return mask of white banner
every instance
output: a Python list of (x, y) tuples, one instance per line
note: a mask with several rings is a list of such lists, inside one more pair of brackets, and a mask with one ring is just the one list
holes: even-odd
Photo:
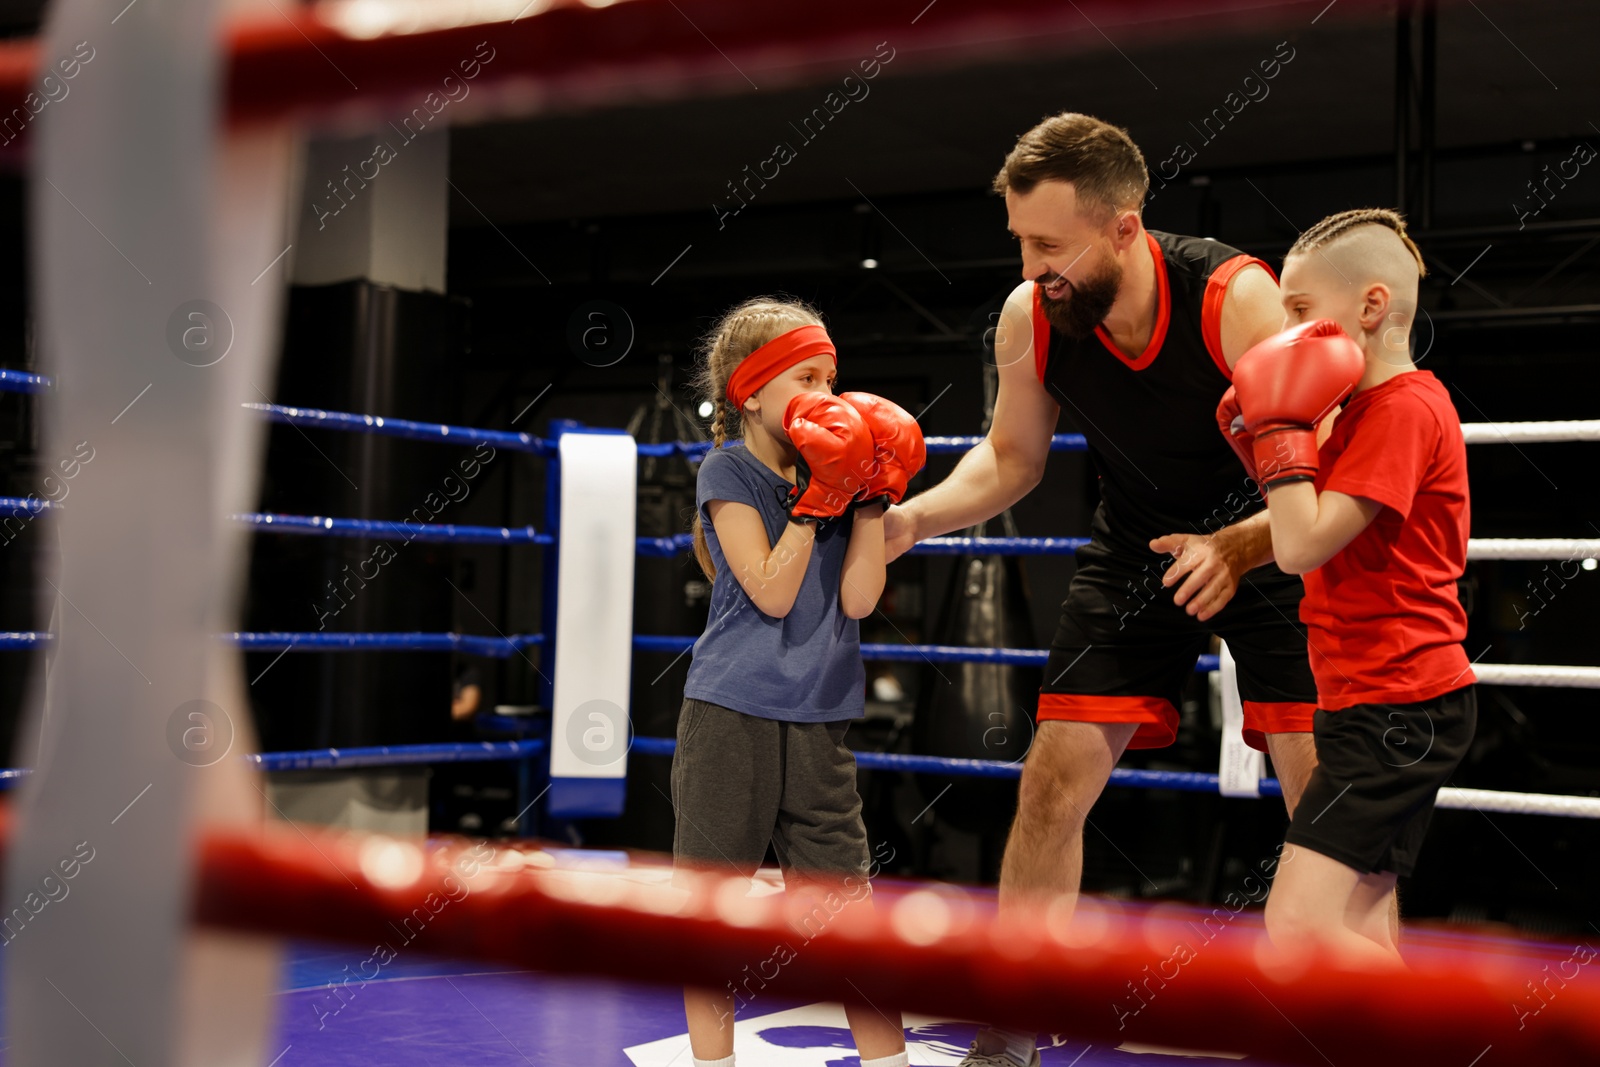
[(555, 638), (549, 808), (555, 816), (612, 815), (621, 813), (627, 753), (632, 741), (630, 718), (632, 615), (636, 552), (637, 443), (628, 434), (577, 431), (559, 437), (560, 494), (557, 621)]

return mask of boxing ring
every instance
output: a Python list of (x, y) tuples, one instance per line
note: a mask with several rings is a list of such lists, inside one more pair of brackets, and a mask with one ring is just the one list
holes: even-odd
[[(1314, 1063), (1382, 1046), (1399, 1063), (1419, 1054), (1472, 1056), (1515, 1041), (1520, 1055), (1566, 1056), (1600, 1041), (1600, 989), (1562, 979), (1561, 996), (1530, 1001), (1530, 989), (1572, 960), (1566, 948), (1426, 929), (1407, 935), (1411, 977), (1337, 976), (1322, 965), (1287, 975), (1261, 963), (1259, 913), (1087, 899), (1071, 927), (1042, 914), (1030, 928), (1055, 935), (1020, 951), (995, 913), (993, 891), (880, 880), (877, 915), (839, 924), (840, 938), (811, 941), (784, 970), (782, 998), (754, 998), (742, 1042), (803, 1042), (839, 1028), (811, 998), (837, 999), (837, 974), (858, 975), (864, 993), (904, 1006), (914, 1062), (957, 1063), (977, 1018), (1008, 1021), (1053, 1035), (1045, 1063), (1118, 1063), (1138, 1049), (1234, 1049), (1280, 1062)], [(771, 871), (748, 897), (749, 882), (706, 875), (693, 894), (671, 890), (659, 860), (514, 842), (493, 845), (486, 879), (428, 929), (426, 959), (409, 954), (383, 977), (359, 980), (368, 1000), (327, 992), (350, 987), (350, 955), (305, 942), (291, 955), (283, 997), (304, 1004), (284, 1038), (308, 1027), (378, 1039), (359, 1023), (358, 1004), (385, 1022), (425, 989), (471, 981), (490, 1003), (537, 989), (546, 1026), (579, 1009), (572, 988), (526, 970), (618, 980), (721, 984), (772, 953), (771, 941), (794, 929)], [(384, 944), (381, 916), (409, 914), (444, 890), (433, 878), (473, 846), (435, 839), (424, 846), (360, 834), (300, 832), (259, 841), (213, 836), (202, 848), (197, 922), (297, 938)], [(276, 772), (486, 761), (519, 762), (523, 832), (536, 823), (534, 788), (551, 780), (549, 736), (523, 740), (243, 754), (236, 758)], [(532, 650), (549, 655), (560, 604), (546, 587), (544, 632), (525, 634), (264, 632), (217, 635), (246, 651), (329, 655), (384, 649), (504, 658)], [(530, 545), (554, 557), (562, 544), (557, 477), (551, 477), (544, 524), (517, 528), (432, 524), (403, 531), (394, 523), (324, 516), (248, 513), (234, 519), (258, 535), (354, 538), (402, 535), (439, 543)], [(590, 429), (558, 419), (553, 437), (251, 402), (240, 415), (331, 432), (386, 434), (462, 448), (485, 443), (561, 464), (560, 436)], [(1445, 788), (1439, 808), (1600, 819), (1600, 798)], [(658, 1063), (680, 1024), (674, 992), (630, 993), (655, 1005), (615, 1031), (635, 1065)], [(952, 777), (1017, 778), (1021, 763), (858, 751), (861, 769)], [(864, 659), (1042, 665), (1048, 650), (866, 643)], [(916, 545), (917, 554), (1066, 554), (1085, 542), (1077, 537), (944, 537)], [(1576, 559), (1600, 555), (1600, 539), (1471, 540), (1470, 559)], [(1600, 687), (1600, 668), (1479, 664), (1479, 684)], [(1469, 443), (1600, 439), (1595, 423), (1468, 424)], [(1218, 793), (1225, 783), (1220, 773), (1117, 768), (1110, 783), (1118, 787)], [(1226, 916), (1230, 937), (1206, 942), (1181, 969), (1202, 975), (1179, 983), (1172, 946), (1199, 940), (1208, 917)], [(633, 634), (633, 651), (683, 654), (695, 636)], [(670, 757), (671, 738), (631, 737), (621, 759)], [(677, 556), (689, 552), (690, 538), (635, 538), (638, 555)], [(634, 444), (638, 455), (704, 457), (706, 443)], [(51, 386), (42, 376), (0, 372), (0, 389), (37, 393)], [(976, 445), (977, 437), (930, 437), (931, 454), (958, 454)], [(45, 646), (49, 633), (0, 634), (0, 650)], [(58, 507), (9, 497), (0, 501), (0, 513)], [(1209, 1041), (1196, 1039), (1225, 1009), (1234, 1023)], [(1057, 434), (1052, 450), (1082, 450), (1082, 437)], [(1258, 796), (1281, 796), (1276, 780), (1253, 783)], [(535, 1048), (557, 1051), (573, 1047), (528, 1034)], [(1364, 1014), (1359, 1035), (1345, 1024), (1356, 1003)], [(1200, 657), (1198, 673), (1221, 669), (1215, 655)], [(548, 709), (555, 679), (545, 676), (539, 694)], [(1538, 1027), (1517, 1027), (1533, 1009), (1540, 1007)], [(27, 769), (0, 770), (0, 782), (16, 781)], [(334, 960), (345, 966), (331, 978), (322, 968)], [(483, 962), (508, 969), (484, 975)]]
[[(458, 653), (504, 659), (531, 649), (549, 650), (559, 602), (549, 587), (543, 601), (544, 632), (493, 637), (454, 633), (247, 632), (219, 635), (250, 652), (319, 652), (402, 651)], [(587, 429), (567, 420), (557, 420), (555, 437), (249, 402), (244, 408), (270, 420), (307, 429), (378, 434), (460, 447), (483, 444), (540, 457), (557, 469), (560, 461), (559, 434)], [(559, 507), (554, 493), (548, 493), (545, 529), (431, 523), (413, 530), (393, 522), (272, 513), (245, 513), (234, 518), (259, 534), (362, 538), (393, 536), (434, 543), (559, 546)], [(522, 741), (265, 754), (253, 757), (263, 769), (276, 770), (525, 759), (547, 750), (537, 742)], [(1600, 819), (1600, 798), (1448, 788), (1440, 792), (1438, 807)], [(947, 645), (862, 643), (862, 658), (873, 661), (994, 663), (1041, 667), (1048, 659), (1048, 649), (967, 648)], [(1070, 555), (1089, 540), (1081, 537), (936, 537), (917, 544), (907, 554)], [(1020, 778), (1020, 763), (861, 751), (856, 758), (862, 769), (993, 778)], [(1468, 547), (1468, 560), (1568, 560), (1600, 557), (1600, 539), (1472, 539)], [(1468, 444), (1600, 440), (1600, 420), (1551, 423), (1475, 423), (1462, 426)], [(1474, 664), (1479, 684), (1494, 685), (1600, 688), (1600, 666)], [(1221, 784), (1217, 773), (1117, 768), (1111, 785), (1217, 793)], [(679, 654), (689, 651), (698, 635), (633, 635), (634, 651)], [(692, 537), (685, 532), (673, 537), (636, 537), (637, 553), (647, 556), (675, 556), (689, 553)], [(704, 458), (709, 443), (679, 442), (634, 445), (639, 456)], [(0, 369), (0, 391), (39, 393), (50, 385), (44, 376)], [(926, 438), (929, 454), (961, 454), (975, 445), (979, 436)], [(49, 641), (49, 633), (0, 633), (0, 650), (34, 647)], [(645, 756), (671, 756), (672, 739), (640, 737), (632, 740), (631, 750)], [(0, 513), (47, 510), (56, 504), (0, 496)], [(1086, 447), (1081, 435), (1057, 434), (1051, 451), (1081, 451)], [(544, 677), (539, 681), (541, 706), (549, 709), (554, 679)], [(1196, 672), (1218, 671), (1219, 656), (1202, 655)], [(1260, 782), (1260, 795), (1282, 796), (1276, 780)], [(0, 770), (0, 781), (14, 780), (22, 770)]]
[[(840, 1063), (843, 1017), (815, 1004), (838, 1000), (846, 976), (866, 1000), (905, 1010), (912, 1063), (957, 1063), (978, 1020), (1041, 1030), (1048, 1067), (1161, 1062), (1151, 1048), (1217, 1050), (1187, 1062), (1457, 1064), (1582, 1062), (1600, 1048), (1600, 994), (1571, 946), (1420, 929), (1407, 933), (1408, 975), (1354, 974), (1320, 959), (1281, 960), (1262, 953), (1258, 914), (1232, 903), (1209, 909), (1085, 899), (1071, 923), (1058, 909), (999, 919), (992, 891), (880, 879), (875, 910), (828, 913), (817, 936), (797, 934), (809, 919), (765, 871), (752, 883), (705, 873), (678, 890), (650, 857), (571, 851), (538, 842), (410, 841), (271, 823), (259, 829), (208, 830), (162, 852), (192, 854), (195, 875), (178, 917), (206, 931), (290, 940), (271, 1038), (257, 1064), (591, 1062), (683, 1066), (687, 1051), (678, 985), (744, 983), (738, 1051), (792, 1064)], [(747, 67), (770, 85), (795, 84), (877, 37), (966, 56), (1003, 55), (1079, 22), (1077, 6), (1006, 0), (926, 18), (825, 0), (798, 21), (764, 10), (743, 21), (721, 14), (709, 27), (721, 44), (708, 53), (703, 30), (670, 3), (492, 2), (470, 5), (335, 3), (241, 18), (224, 25), (227, 69), (216, 91), (230, 134), (368, 122), (416, 91), (433, 62), (469, 54), (489, 34), (502, 52), (454, 117), (479, 120), (584, 104), (742, 87)], [(264, 632), (215, 634), (243, 651), (322, 655), (384, 650), (507, 658), (534, 650), (554, 662), (561, 611), (556, 566), (568, 528), (552, 488), (538, 529), (426, 523), (406, 538), (441, 543), (538, 546), (547, 558), (538, 634)], [(523, 802), (557, 776), (555, 736), (513, 741), (235, 754), (241, 765), (276, 772), (493, 761), (518, 764)], [(485, 444), (542, 458), (560, 483), (563, 437), (621, 437), (614, 431), (557, 422), (550, 437), (250, 402), (238, 416), (327, 431), (389, 435), (453, 446)], [(399, 532), (399, 523), (328, 516), (236, 513), (236, 533), (369, 539)], [(1600, 798), (1446, 789), (1439, 806), (1581, 818), (1600, 818)], [(1216, 773), (1116, 769), (1117, 787), (1277, 796), (1272, 779), (1244, 783), (1221, 766)], [(1043, 665), (1046, 650), (864, 644), (865, 659)], [(1014, 779), (1018, 763), (858, 752), (861, 768), (923, 774)], [(913, 553), (1067, 555), (1085, 542), (1078, 538), (932, 538)], [(1469, 559), (1576, 559), (1600, 557), (1600, 540), (1473, 540)], [(1600, 687), (1600, 667), (1477, 665), (1481, 684)], [(1599, 422), (1467, 425), (1468, 442), (1600, 440)], [(0, 110), (21, 102), (47, 57), (42, 41), (0, 42)], [(29, 521), (84, 505), (0, 497), (0, 516)], [(55, 385), (43, 375), (0, 370), (0, 390), (51, 397)], [(684, 654), (693, 635), (629, 635), (632, 651)], [(636, 539), (632, 554), (669, 557), (688, 552), (689, 536)], [(628, 736), (618, 759), (667, 757), (672, 739)], [(0, 656), (46, 648), (51, 633), (0, 633)], [(633, 455), (701, 457), (705, 444), (631, 445)], [(0, 842), (15, 861), (21, 834), (10, 806), (0, 807)], [(978, 438), (929, 438), (930, 454), (960, 454)], [(764, 969), (776, 943), (793, 943), (780, 983)], [(571, 811), (601, 812), (608, 798), (579, 793)], [(556, 678), (542, 678), (539, 703), (554, 706)], [(162, 506), (152, 496), (131, 514), (136, 523)], [(1061, 434), (1052, 449), (1082, 450), (1083, 439)], [(1226, 671), (1219, 657), (1201, 657), (1197, 672)], [(29, 777), (22, 767), (0, 771), (0, 786)], [(0, 146), (0, 156), (20, 156), (26, 137)], [(16, 947), (0, 963), (14, 985)]]

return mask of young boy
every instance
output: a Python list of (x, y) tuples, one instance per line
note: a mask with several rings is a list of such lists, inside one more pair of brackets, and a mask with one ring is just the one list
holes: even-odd
[[(1387, 902), (1398, 876), (1411, 873), (1441, 785), (1448, 780), (1471, 744), (1476, 718), (1474, 677), (1462, 646), (1467, 621), (1455, 585), (1465, 566), (1469, 516), (1465, 447), (1459, 420), (1443, 385), (1413, 364), (1408, 339), (1425, 268), (1400, 214), (1386, 209), (1361, 209), (1335, 214), (1303, 233), (1286, 257), (1280, 282), (1288, 329), (1241, 356), (1218, 414), (1220, 424), (1266, 492), (1272, 541), (1278, 566), (1305, 579), (1302, 611), (1319, 698), (1313, 724), (1318, 765), (1295, 812), (1265, 914), (1268, 934), (1279, 946), (1317, 944), (1357, 966), (1402, 967), (1392, 934)], [(1330, 436), (1318, 450), (1315, 427), (1341, 402)]]

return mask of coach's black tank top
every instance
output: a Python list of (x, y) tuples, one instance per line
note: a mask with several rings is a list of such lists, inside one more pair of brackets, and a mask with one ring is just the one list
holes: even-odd
[(1213, 240), (1146, 231), (1158, 285), (1157, 322), (1144, 352), (1130, 355), (1119, 352), (1103, 325), (1083, 341), (1075, 341), (1050, 328), (1035, 287), (1033, 311), (1034, 338), (1049, 336), (1048, 345), (1035, 345), (1035, 367), (1048, 392), (1084, 431), (1102, 497), (1091, 524), (1094, 544), (1079, 553), (1092, 558), (1110, 553), (1148, 555), (1150, 539), (1170, 533), (1209, 533), (1251, 515), (1263, 506), (1239, 460), (1217, 429), (1214, 411), (1232, 380), (1221, 348), (1221, 306), (1229, 280), (1244, 266), (1266, 263)]

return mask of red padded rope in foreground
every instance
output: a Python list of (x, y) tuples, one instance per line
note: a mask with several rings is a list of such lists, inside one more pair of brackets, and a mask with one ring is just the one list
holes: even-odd
[[(1425, 959), (1409, 974), (1350, 973), (1314, 959), (1275, 967), (1258, 937), (1244, 927), (1175, 959), (1172, 918), (1142, 917), (1138, 922), (1081, 921), (1069, 928), (1056, 912), (1004, 924), (958, 887), (930, 885), (881, 893), (874, 911), (819, 902), (810, 911), (786, 895), (748, 896), (749, 880), (704, 874), (686, 891), (615, 876), (528, 868), (522, 853), (463, 841), (426, 850), (395, 838), (274, 824), (258, 835), (209, 835), (202, 840), (194, 917), (200, 924), (262, 934), (331, 939), (365, 947), (390, 941), (414, 910), (426, 921), (426, 951), (561, 973), (721, 988), (761, 971), (779, 995), (836, 1001), (849, 992), (845, 978), (876, 1005), (1072, 1034), (1083, 1040), (1229, 1049), (1298, 1064), (1568, 1064), (1600, 1058), (1600, 993), (1588, 976), (1550, 986), (1548, 959), (1500, 953)], [(1546, 980), (1536, 1016), (1528, 1014), (1530, 980)], [(1160, 988), (1146, 1008), (1130, 1014), (1137, 991)], [(9, 839), (10, 812), (0, 808), (0, 839)]]
[[(227, 112), (234, 121), (296, 117), (363, 124), (396, 120), (434, 94), (433, 111), (450, 95), (448, 121), (517, 115), (628, 99), (646, 100), (837, 81), (874, 56), (923, 53), (921, 58), (890, 60), (896, 71), (914, 65), (1102, 48), (1105, 40), (1085, 20), (1142, 35), (1147, 20), (1239, 11), (1256, 6), (1231, 0), (1185, 3), (1180, 0), (1086, 0), (1080, 5), (1044, 0), (987, 0), (981, 4), (862, 4), (855, 0), (809, 0), (803, 10), (736, 0), (632, 0), (591, 5), (572, 0), (459, 4), (446, 0), (278, 5), (275, 15), (246, 17), (229, 22)], [(33, 93), (42, 100), (40, 81), (63, 57), (41, 55), (37, 40), (0, 42), (0, 116), (10, 116)], [(492, 7), (502, 20), (450, 27), (449, 23)], [(29, 138), (0, 135), (0, 156), (9, 155)]]

